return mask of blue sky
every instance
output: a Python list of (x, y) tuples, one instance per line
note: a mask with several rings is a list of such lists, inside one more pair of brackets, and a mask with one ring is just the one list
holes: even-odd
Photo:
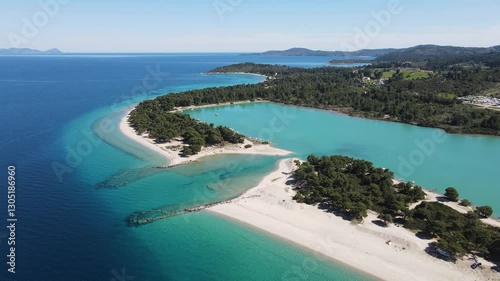
[[(453, 1), (423, 0), (385, 0), (381, 1), (365, 0), (350, 1), (344, 0), (174, 0), (99, 0), (31, 0), (15, 1), (1, 0), (0, 19), (0, 48), (21, 47), (42, 49), (57, 48), (70, 52), (220, 52), (264, 51), (271, 49), (286, 49), (292, 47), (304, 47), (313, 49), (334, 50), (393, 47), (406, 47), (421, 44), (476, 46), (500, 45), (500, 1), (477, 0), (473, 1), (457, 0)], [(50, 9), (44, 8), (44, 3), (52, 4)]]

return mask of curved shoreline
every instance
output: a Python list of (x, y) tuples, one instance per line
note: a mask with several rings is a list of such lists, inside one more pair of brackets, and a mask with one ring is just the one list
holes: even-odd
[(175, 107), (175, 109), (171, 112), (182, 112), (187, 110), (191, 110), (205, 108), (235, 105), (243, 104), (256, 103), (271, 103), (270, 101), (259, 99), (260, 100), (256, 100), (250, 101), (251, 100), (245, 101), (241, 101), (229, 102), (213, 104), (198, 105), (194, 105), (181, 107)]
[[(442, 130), (448, 134), (455, 135), (473, 136), (494, 137), (500, 138), (500, 134), (469, 133), (459, 132), (449, 132), (447, 127), (434, 126), (429, 126), (407, 122), (391, 118), (381, 117), (367, 116), (359, 113), (359, 112), (363, 113), (363, 111), (355, 112), (346, 112), (334, 107), (330, 106), (310, 106), (287, 104), (285, 103), (275, 102), (282, 105), (290, 105), (299, 107), (316, 109), (329, 111), (352, 117), (370, 120), (383, 121), (410, 125), (425, 128), (439, 129)], [(205, 72), (204, 74), (210, 75), (227, 74), (232, 74), (251, 75), (260, 76), (266, 78), (265, 80), (257, 83), (262, 83), (266, 81), (274, 79), (275, 77), (255, 73), (241, 72)], [(330, 66), (332, 64), (330, 62), (326, 65)]]
[[(279, 162), (278, 169), (265, 176), (258, 185), (236, 198), (214, 204), (195, 211), (203, 210), (252, 226), (272, 235), (313, 251), (321, 256), (329, 258), (375, 277), (385, 280), (491, 280), (498, 276), (491, 277), (489, 270), (474, 271), (470, 269), (468, 260), (461, 261), (456, 265), (433, 258), (424, 252), (430, 241), (422, 240), (406, 229), (392, 225), (387, 228), (381, 228), (370, 222), (377, 219), (377, 214), (370, 213), (364, 224), (354, 226), (340, 218), (309, 205), (296, 203), (292, 198), (294, 191), (286, 184), (293, 169), (290, 158)], [(189, 163), (205, 156), (220, 154), (239, 154), (286, 155), (292, 152), (274, 148), (268, 145), (261, 145), (263, 150), (256, 152), (242, 148), (242, 146), (208, 149), (193, 157), (183, 158), (175, 151), (156, 144), (146, 136), (137, 135), (128, 123), (129, 112), (120, 120), (120, 129), (126, 136), (166, 157), (169, 161), (168, 167)], [(192, 109), (248, 103), (253, 101), (237, 102), (175, 108), (175, 111), (183, 111)], [(440, 194), (425, 190), (428, 196), (427, 200), (435, 200)], [(391, 246), (386, 244), (386, 240), (392, 240)], [(482, 261), (486, 266), (490, 263)]]
[(227, 74), (245, 75), (250, 75), (262, 77), (268, 79), (271, 77), (261, 74), (254, 73), (242, 72), (203, 72), (202, 74), (210, 75)]
[[(123, 135), (140, 144), (161, 155), (167, 159), (169, 163), (164, 167), (171, 167), (194, 162), (201, 158), (210, 156), (230, 154), (266, 155), (269, 156), (283, 156), (291, 154), (293, 152), (273, 147), (268, 144), (256, 144), (247, 139), (246, 138), (244, 144), (236, 144), (226, 145), (222, 147), (216, 146), (208, 147), (204, 147), (200, 153), (187, 157), (182, 157), (179, 155), (180, 149), (175, 149), (183, 145), (180, 141), (174, 141), (163, 144), (156, 144), (153, 139), (149, 138), (145, 135), (138, 135), (130, 125), (128, 120), (132, 109), (120, 120), (119, 129)], [(251, 145), (251, 148), (245, 148), (245, 145)], [(212, 105), (208, 105), (206, 106), (199, 106), (202, 107), (207, 107)], [(194, 109), (199, 107), (189, 107)]]
[[(428, 255), (424, 250), (432, 240), (423, 240), (417, 237), (407, 229), (393, 225), (383, 228), (372, 223), (378, 216), (371, 211), (363, 224), (355, 225), (321, 209), (316, 206), (298, 203), (291, 198), (295, 193), (288, 182), (295, 167), (294, 158), (281, 160), (275, 170), (264, 177), (258, 185), (247, 191), (239, 197), (224, 204), (219, 204), (209, 207), (206, 211), (252, 226), (272, 235), (306, 248), (313, 251), (317, 260), (323, 260), (325, 256), (373, 276), (385, 280), (493, 280), (499, 276), (491, 272), (487, 269), (475, 271), (469, 268), (470, 262), (466, 260), (454, 264), (437, 259)], [(432, 194), (428, 194), (428, 200), (434, 200)], [(389, 240), (393, 242), (389, 245), (385, 243)], [(491, 264), (485, 261), (481, 261), (485, 264)]]

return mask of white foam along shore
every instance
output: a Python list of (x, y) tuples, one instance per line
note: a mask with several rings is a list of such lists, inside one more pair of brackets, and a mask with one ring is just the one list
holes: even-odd
[[(246, 139), (243, 144), (230, 144), (220, 147), (222, 146), (203, 147), (200, 153), (187, 157), (183, 157), (179, 154), (184, 144), (180, 141), (173, 141), (161, 144), (157, 144), (154, 140), (148, 137), (147, 134), (139, 135), (137, 133), (130, 125), (128, 120), (131, 110), (121, 119), (119, 126), (120, 131), (127, 137), (165, 157), (169, 162), (168, 167), (179, 165), (195, 161), (203, 157), (225, 154), (242, 154), (259, 155), (282, 156), (291, 154), (291, 152), (273, 147), (269, 144), (259, 144)], [(220, 106), (225, 104), (217, 104), (219, 105), (193, 106), (188, 108), (196, 108), (214, 106)], [(178, 108), (176, 110), (184, 110), (187, 108)], [(245, 148), (246, 145), (251, 145), (251, 148)]]
[[(489, 269), (492, 264), (480, 258), (480, 260), (486, 268), (473, 270), (469, 266), (474, 262), (466, 259), (459, 261), (455, 264), (437, 259), (427, 254), (424, 250), (432, 240), (423, 240), (405, 228), (394, 225), (385, 228), (377, 225), (372, 222), (377, 220), (377, 215), (371, 211), (362, 224), (355, 225), (317, 207), (297, 202), (292, 199), (295, 192), (288, 183), (292, 173), (295, 168), (294, 159), (285, 159), (280, 161), (277, 169), (269, 174), (255, 187), (228, 203), (214, 206), (206, 210), (252, 226), (279, 237), (314, 251), (316, 257), (303, 263), (308, 265), (301, 268), (303, 272), (298, 274), (307, 274), (307, 270), (313, 270), (315, 262), (329, 257), (383, 280), (420, 280), (424, 281), (435, 280), (498, 280), (500, 275)], [(435, 196), (431, 194), (425, 200), (435, 200)], [(298, 275), (288, 277), (300, 279)]]

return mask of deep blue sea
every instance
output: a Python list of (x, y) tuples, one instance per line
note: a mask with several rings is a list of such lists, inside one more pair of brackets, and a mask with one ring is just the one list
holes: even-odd
[[(312, 253), (247, 226), (204, 212), (170, 218), (140, 227), (127, 227), (124, 220), (131, 212), (155, 209), (173, 210), (232, 197), (256, 184), (262, 176), (272, 170), (278, 157), (257, 157), (251, 161), (242, 156), (218, 156), (194, 164), (163, 170), (150, 168), (164, 163), (163, 159), (122, 136), (117, 129), (118, 120), (137, 102), (167, 93), (199, 88), (261, 82), (261, 77), (249, 75), (206, 75), (201, 73), (220, 66), (246, 61), (307, 67), (324, 66), (331, 58), (324, 57), (257, 57), (234, 54), (165, 54), (147, 55), (125, 54), (75, 54), (58, 56), (0, 56), (0, 167), (6, 183), (8, 165), (16, 166), (16, 274), (7, 273), (7, 185), (2, 186), (0, 208), (4, 210), (0, 218), (1, 280), (32, 281), (102, 280), (119, 281), (194, 280), (373, 280), (369, 277), (332, 261), (314, 259), (314, 267), (303, 268), (304, 262), (314, 257)], [(408, 159), (420, 147), (413, 141), (430, 139), (437, 130), (348, 117), (322, 111), (292, 107), (290, 111), (294, 118), (283, 131), (272, 138), (276, 146), (294, 151), (301, 158), (310, 153), (327, 154), (337, 153), (367, 159), (396, 171), (399, 176), (442, 191), (448, 182), (456, 186), (475, 203), (496, 205), (498, 196), (479, 196), (476, 190), (496, 192), (497, 160), (500, 155), (500, 139), (491, 137), (449, 136), (445, 142), (437, 143), (434, 151), (417, 164), (400, 171), (401, 158)], [(207, 109), (191, 112), (199, 119), (227, 125), (250, 136), (257, 137), (275, 110), (284, 110), (285, 106), (270, 104), (258, 104)], [(318, 119), (318, 126), (328, 126), (329, 130), (315, 132), (311, 123)], [(218, 109), (220, 119), (214, 119)]]
[[(212, 201), (233, 196), (257, 183), (259, 178), (271, 170), (276, 159), (263, 156), (248, 164), (237, 156), (212, 160), (208, 163), (186, 166), (160, 173), (145, 167), (162, 162), (155, 155), (126, 140), (115, 130), (99, 137), (99, 119), (115, 124), (125, 108), (139, 101), (161, 94), (197, 88), (259, 82), (263, 78), (246, 75), (205, 75), (201, 73), (220, 66), (248, 61), (309, 67), (325, 65), (329, 58), (244, 57), (237, 54), (97, 55), (85, 55), (0, 57), (0, 92), (1, 96), (0, 165), (6, 180), (8, 165), (16, 166), (16, 274), (7, 273), (7, 258), (6, 223), (7, 185), (2, 190), (2, 227), (0, 231), (2, 260), (1, 280), (33, 281), (88, 280), (279, 280), (312, 254), (245, 226), (205, 213), (173, 218), (138, 228), (128, 228), (123, 220), (132, 212), (160, 207), (180, 208), (184, 205)], [(326, 280), (336, 276), (338, 280), (369, 280), (345, 267), (321, 261), (316, 270), (307, 274), (311, 280)], [(109, 179), (119, 182), (120, 189), (98, 188), (98, 184)], [(240, 168), (227, 171), (226, 161), (240, 162)], [(229, 190), (219, 190), (219, 186), (236, 186)], [(71, 151), (81, 151), (76, 158)]]

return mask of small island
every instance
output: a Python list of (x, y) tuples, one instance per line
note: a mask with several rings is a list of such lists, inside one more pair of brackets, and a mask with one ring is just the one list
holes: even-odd
[(58, 55), (63, 53), (63, 52), (56, 48), (51, 49), (43, 51), (41, 50), (26, 48), (9, 48), (7, 49), (0, 49), (0, 55)]

